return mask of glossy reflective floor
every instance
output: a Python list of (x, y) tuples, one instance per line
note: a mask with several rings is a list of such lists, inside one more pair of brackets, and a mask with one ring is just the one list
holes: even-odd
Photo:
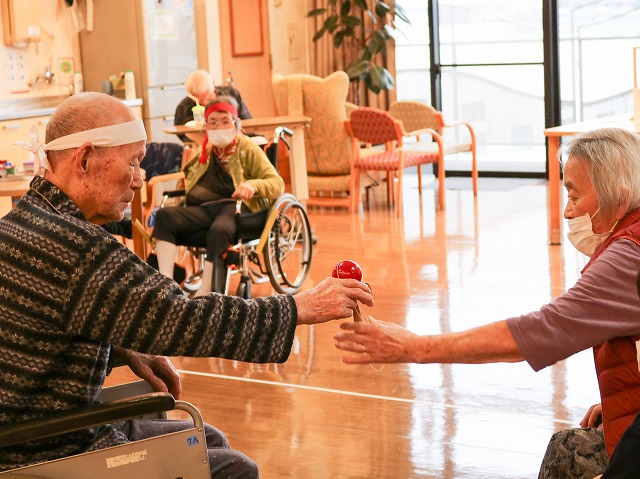
[[(387, 365), (379, 372), (368, 366), (343, 366), (332, 339), (337, 322), (311, 327), (299, 327), (289, 362), (281, 365), (252, 365), (216, 359), (174, 358), (183, 375), (184, 399), (196, 404), (206, 420), (226, 432), (233, 447), (246, 453), (259, 464), (263, 478), (535, 478), (549, 438), (554, 431), (577, 424), (588, 406), (599, 400), (590, 350), (535, 374), (526, 363), (482, 365)], [(462, 330), (536, 309), (574, 284), (585, 259), (569, 245), (547, 246), (547, 190), (545, 182), (516, 187), (482, 188), (475, 202), (471, 190), (446, 190), (447, 212), (435, 212), (434, 191), (425, 189), (421, 208), (414, 176), (406, 181), (404, 219), (398, 219), (386, 205), (383, 191), (373, 191), (368, 208), (353, 216), (343, 211), (312, 210), (309, 219), (318, 238), (307, 288), (324, 279), (339, 260), (354, 259), (364, 268), (365, 280), (372, 285), (377, 305), (367, 312), (379, 319), (400, 323), (423, 335)], [(132, 378), (120, 370), (109, 381), (113, 383)]]

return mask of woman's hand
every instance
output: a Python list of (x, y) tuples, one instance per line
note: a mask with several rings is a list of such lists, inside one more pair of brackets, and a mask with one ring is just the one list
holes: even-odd
[(415, 346), (419, 336), (396, 324), (375, 320), (369, 316), (370, 322), (357, 322), (341, 323), (342, 332), (334, 334), (335, 347), (350, 353), (343, 356), (342, 361), (348, 364), (375, 363), (398, 363), (413, 362), (415, 358)]
[(254, 196), (256, 191), (253, 185), (248, 181), (239, 184), (236, 189), (232, 195), (232, 198), (239, 199), (245, 201), (250, 199)]
[(601, 422), (602, 414), (602, 407), (600, 403), (591, 406), (580, 423), (580, 426), (584, 428), (590, 427), (597, 427), (602, 428), (602, 420)]
[(175, 399), (179, 399), (182, 389), (180, 375), (169, 359), (163, 356), (157, 356), (140, 353), (118, 347), (114, 347), (114, 355), (126, 363), (132, 371), (139, 377), (149, 382), (156, 392), (170, 392)]

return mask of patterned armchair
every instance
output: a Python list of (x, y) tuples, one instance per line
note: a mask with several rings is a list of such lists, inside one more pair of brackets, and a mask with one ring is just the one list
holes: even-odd
[(272, 82), (277, 108), (280, 115), (305, 115), (312, 118), (310, 127), (305, 130), (305, 148), (309, 191), (310, 197), (306, 205), (347, 207), (351, 210), (350, 188), (351, 152), (350, 140), (344, 125), (346, 102), (350, 80), (345, 72), (337, 71), (325, 78), (302, 74), (296, 74), (285, 76), (275, 75)]

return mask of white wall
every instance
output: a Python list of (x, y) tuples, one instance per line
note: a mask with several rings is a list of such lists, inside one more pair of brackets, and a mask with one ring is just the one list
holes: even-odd
[(306, 2), (299, 0), (269, 0), (269, 13), (270, 37), (272, 56), (272, 73), (277, 74), (309, 73), (309, 66), (307, 46), (308, 30), (306, 17), (307, 9)]

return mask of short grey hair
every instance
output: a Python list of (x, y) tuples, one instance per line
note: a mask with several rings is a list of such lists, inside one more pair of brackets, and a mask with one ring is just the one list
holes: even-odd
[(606, 214), (611, 214), (629, 199), (629, 212), (640, 207), (640, 136), (635, 133), (617, 128), (602, 128), (579, 135), (563, 146), (562, 151), (569, 158), (574, 158), (584, 160), (590, 164), (592, 180), (598, 201), (599, 208)]
[(187, 77), (185, 83), (185, 87), (188, 93), (192, 95), (197, 96), (207, 92), (214, 92), (214, 83), (210, 74), (205, 70), (196, 70)]

